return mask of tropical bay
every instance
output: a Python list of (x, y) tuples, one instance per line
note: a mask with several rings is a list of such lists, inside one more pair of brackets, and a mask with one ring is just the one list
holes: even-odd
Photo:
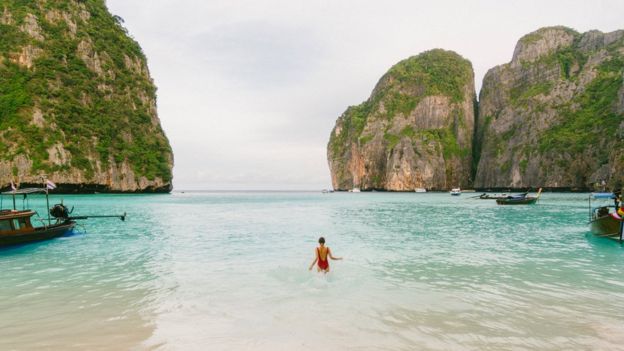
[[(210, 345), (210, 350), (329, 349), (388, 350), (420, 348), (434, 350), (463, 349), (588, 349), (617, 350), (621, 347), (624, 304), (623, 250), (618, 242), (591, 236), (587, 224), (587, 194), (544, 193), (536, 206), (498, 207), (493, 200), (479, 200), (466, 193), (454, 198), (447, 193), (379, 193), (261, 192), (175, 192), (170, 195), (63, 195), (64, 203), (75, 207), (76, 214), (128, 211), (127, 222), (96, 220), (80, 225), (75, 234), (58, 239), (0, 250), (0, 349), (61, 349), (68, 350), (147, 349), (188, 350)], [(306, 270), (313, 257), (316, 239), (323, 234), (334, 253), (345, 260), (330, 262), (333, 272), (325, 276)]]
[(591, 3), (581, 0), (511, 3), (490, 0), (419, 2), (247, 0), (224, 1), (74, 0), (7, 0), (0, 2), (0, 350), (549, 350), (621, 350), (624, 343), (624, 90), (624, 2), (614, 0)]

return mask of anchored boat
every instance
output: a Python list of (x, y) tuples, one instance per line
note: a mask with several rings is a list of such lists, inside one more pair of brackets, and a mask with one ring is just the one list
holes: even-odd
[[(623, 240), (623, 221), (620, 213), (624, 213), (618, 200), (619, 200), (617, 195), (613, 193), (592, 193), (589, 197), (589, 223), (591, 232), (595, 235), (601, 237), (605, 237), (621, 241)], [(604, 205), (592, 207), (592, 200), (613, 200), (613, 205)]]
[(504, 194), (492, 194), (482, 193), (483, 194), (476, 196), (471, 197), (485, 200), (491, 200), (504, 199), (508, 197), (510, 195)]
[(500, 205), (526, 205), (535, 204), (538, 200), (541, 194), (542, 189), (541, 187), (538, 191), (536, 196), (528, 196), (528, 193), (521, 194), (517, 195), (508, 196), (505, 198), (496, 199), (496, 203)]
[[(118, 215), (70, 216), (71, 212), (66, 206), (61, 203), (49, 208), (48, 188), (27, 188), (0, 193), (3, 195), (11, 195), (13, 199), (13, 209), (0, 209), (0, 247), (5, 246), (15, 245), (46, 240), (62, 236), (71, 232), (76, 225), (76, 220), (92, 218), (103, 218), (107, 217), (118, 218), (125, 220), (126, 214)], [(28, 194), (46, 193), (46, 205), (48, 210), (47, 219), (39, 218), (37, 212), (26, 208), (19, 210), (16, 207), (16, 196), (22, 195), (25, 203)], [(36, 221), (40, 221), (40, 225), (36, 226)]]

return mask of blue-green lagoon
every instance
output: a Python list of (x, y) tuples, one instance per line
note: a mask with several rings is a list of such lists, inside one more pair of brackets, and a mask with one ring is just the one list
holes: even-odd
[[(454, 198), (445, 193), (348, 193), (216, 192), (163, 195), (118, 195), (62, 196), (65, 203), (76, 208), (73, 215), (129, 213), (126, 223), (114, 219), (85, 221), (74, 235), (39, 243), (0, 250), (0, 350), (314, 350), (322, 348), (333, 350), (622, 350), (624, 343), (624, 246), (612, 240), (596, 238), (587, 232), (587, 194), (544, 194), (535, 206), (497, 206), (494, 201), (470, 199), (470, 193)], [(326, 275), (308, 271), (319, 235), (324, 235), (335, 256), (344, 256), (344, 261), (330, 261), (332, 272)], [(30, 205), (42, 205), (46, 202), (32, 199)], [(33, 206), (43, 214), (44, 206)]]

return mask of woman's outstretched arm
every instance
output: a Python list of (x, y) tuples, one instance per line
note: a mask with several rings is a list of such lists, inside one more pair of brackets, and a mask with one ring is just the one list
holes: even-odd
[(334, 257), (332, 254), (330, 249), (328, 247), (328, 256), (333, 260), (342, 260), (342, 258), (340, 257)]

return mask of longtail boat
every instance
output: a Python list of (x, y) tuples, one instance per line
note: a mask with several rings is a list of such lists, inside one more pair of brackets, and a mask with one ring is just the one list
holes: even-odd
[[(76, 225), (76, 220), (98, 217), (117, 217), (124, 221), (126, 215), (118, 215), (70, 216), (71, 212), (66, 206), (61, 203), (54, 205), (51, 209), (49, 206), (48, 188), (37, 188), (15, 189), (11, 191), (1, 193), (1, 195), (11, 195), (13, 198), (13, 209), (0, 209), (0, 247), (23, 244), (56, 238), (71, 233)], [(46, 193), (47, 219), (39, 218), (37, 212), (25, 208), (19, 211), (16, 207), (15, 196), (22, 195), (25, 199), (29, 194)], [(42, 225), (36, 226), (32, 223), (38, 220)]]
[(6, 246), (50, 239), (64, 235), (71, 231), (76, 225), (75, 221), (68, 220), (62, 221), (49, 225), (45, 225), (38, 227), (33, 227), (31, 217), (36, 213), (30, 210), (18, 211), (4, 210), (0, 212), (0, 246)]
[[(475, 198), (486, 200), (492, 200), (505, 199), (509, 197), (509, 195), (505, 194), (492, 194), (483, 193), (483, 194), (476, 196), (472, 197)], [(525, 196), (528, 194), (526, 193), (525, 192), (523, 196)]]
[(538, 201), (541, 194), (542, 189), (540, 188), (536, 196), (528, 196), (527, 193), (522, 194), (518, 195), (508, 196), (505, 198), (500, 199), (496, 199), (496, 203), (500, 205), (529, 205), (534, 204)]
[[(623, 223), (622, 216), (617, 212), (621, 205), (618, 200), (618, 196), (613, 193), (594, 193), (589, 196), (589, 223), (591, 232), (595, 235), (601, 237), (605, 237), (617, 240), (622, 241), (623, 237)], [(613, 200), (613, 205), (607, 205), (592, 207), (592, 199), (597, 200)]]

